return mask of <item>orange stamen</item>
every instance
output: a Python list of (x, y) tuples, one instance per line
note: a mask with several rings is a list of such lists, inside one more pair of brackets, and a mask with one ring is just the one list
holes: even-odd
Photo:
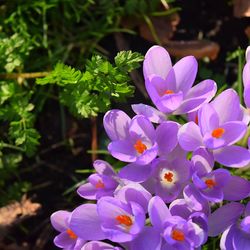
[(178, 230), (177, 231), (176, 229), (172, 231), (172, 238), (177, 241), (184, 241), (185, 237), (184, 233), (182, 231)]
[(76, 234), (70, 229), (67, 229), (66, 232), (69, 236), (71, 239), (77, 239), (78, 238)]
[(173, 180), (173, 173), (169, 172), (167, 173), (165, 173), (164, 178), (165, 179), (169, 182), (172, 182)]
[(124, 225), (128, 227), (132, 226), (133, 223), (131, 218), (129, 216), (125, 215), (120, 215), (116, 217), (116, 219), (119, 223)]
[(171, 90), (167, 90), (163, 93), (166, 94), (173, 94), (175, 92)]
[(144, 144), (143, 144), (141, 140), (137, 140), (135, 144), (134, 143), (134, 147), (139, 154), (142, 154), (147, 148), (148, 147)]
[(95, 186), (97, 189), (102, 188), (106, 187), (105, 186), (104, 184), (101, 180), (97, 180), (99, 181), (95, 184)]
[(195, 122), (198, 126), (198, 115), (196, 115), (195, 118)]
[(223, 128), (216, 128), (218, 129), (214, 129), (212, 132), (212, 136), (216, 138), (221, 138), (225, 131)]
[(206, 181), (205, 179), (205, 184), (206, 184), (208, 188), (214, 188), (212, 187), (216, 186), (216, 182), (212, 179), (207, 179)]

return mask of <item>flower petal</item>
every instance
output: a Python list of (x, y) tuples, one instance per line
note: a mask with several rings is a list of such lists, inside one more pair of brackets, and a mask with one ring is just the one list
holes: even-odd
[(208, 217), (208, 224), (209, 230), (208, 235), (212, 237), (219, 235), (221, 233), (228, 227), (236, 222), (244, 211), (244, 205), (239, 203), (233, 202), (231, 202), (219, 208)]
[(68, 221), (71, 214), (70, 212), (62, 210), (60, 210), (58, 211), (53, 213), (50, 218), (52, 226), (58, 231), (61, 232), (65, 231), (68, 227)]
[(199, 126), (193, 122), (188, 122), (181, 127), (178, 132), (178, 140), (180, 145), (184, 150), (189, 151), (194, 151), (203, 145), (203, 141)]
[(154, 227), (155, 228), (159, 230), (163, 230), (163, 226), (164, 224), (168, 219), (171, 215), (168, 208), (167, 207), (163, 200), (158, 196), (154, 196), (149, 202), (148, 209), (148, 211), (150, 219), (151, 222)]
[(132, 107), (133, 111), (138, 115), (143, 115), (148, 118), (151, 122), (156, 123), (160, 123), (166, 120), (167, 118), (167, 116), (163, 113), (153, 107), (149, 106), (150, 105), (140, 104), (133, 104)]
[(59, 234), (59, 235), (54, 238), (54, 243), (57, 247), (70, 249), (70, 247), (71, 247), (75, 244), (76, 240), (69, 237), (68, 233), (66, 231)]
[(70, 229), (72, 229), (74, 233), (82, 239), (85, 240), (101, 240), (106, 238), (101, 228), (101, 224), (100, 219), (97, 213), (97, 205), (95, 204), (85, 204), (78, 207), (74, 210), (73, 211), (70, 220)]
[(227, 185), (223, 187), (224, 196), (224, 200), (235, 201), (241, 200), (244, 199), (249, 196), (250, 192), (250, 182), (245, 179), (238, 176), (231, 176), (230, 180), (227, 184)]
[(157, 75), (165, 79), (168, 73), (172, 66), (171, 60), (169, 55), (168, 53), (163, 47), (159, 46), (153, 46), (147, 51), (143, 64), (143, 68), (144, 78), (147, 79), (151, 74)]
[(132, 145), (131, 146), (131, 142), (127, 140), (122, 140), (124, 141), (114, 141), (112, 142), (108, 145), (108, 149), (111, 155), (119, 160), (126, 162), (135, 162), (137, 158), (136, 156), (136, 152)]
[(122, 248), (115, 247), (107, 243), (99, 241), (92, 241), (87, 243), (86, 243), (81, 250), (118, 250)]
[(178, 123), (170, 121), (165, 121), (158, 126), (156, 130), (156, 141), (158, 145), (159, 155), (165, 155), (171, 152), (176, 146), (178, 142), (177, 137), (178, 130), (180, 126)]
[(217, 89), (217, 86), (215, 82), (211, 80), (204, 80), (190, 89), (188, 92), (179, 108), (173, 113), (176, 114), (181, 114), (193, 112), (197, 110), (201, 107), (201, 105), (210, 101), (215, 94)]
[(161, 111), (166, 113), (170, 113), (176, 110), (181, 104), (183, 100), (183, 94), (182, 92), (179, 92), (171, 94), (166, 94), (157, 100), (155, 104), (159, 109)]
[(103, 123), (105, 130), (107, 134), (111, 140), (120, 140), (124, 139), (128, 137), (128, 130), (131, 119), (130, 118), (127, 114), (120, 110), (116, 109), (112, 110), (111, 110), (106, 113), (103, 119)]
[(120, 178), (129, 180), (135, 182), (143, 182), (147, 180), (150, 176), (152, 172), (152, 167), (151, 163), (147, 165), (139, 165), (135, 163), (131, 163), (122, 168), (121, 169), (118, 174), (118, 175)]
[(214, 157), (217, 162), (228, 167), (236, 168), (240, 168), (246, 166), (250, 161), (250, 152), (245, 148), (239, 146), (231, 145), (233, 146), (229, 146), (219, 149), (213, 151)]
[(220, 246), (221, 250), (234, 250), (233, 243), (232, 245), (234, 235), (235, 235), (236, 232), (237, 234), (237, 230), (235, 229), (235, 225), (232, 225), (223, 232), (220, 242)]
[[(177, 93), (178, 91), (182, 91), (185, 96), (186, 94), (192, 86), (194, 82), (197, 73), (198, 67), (198, 65), (196, 59), (192, 56), (186, 56), (178, 61), (173, 67), (173, 69), (169, 71), (169, 75), (173, 76), (171, 78), (168, 76), (171, 80), (175, 82), (176, 89)], [(169, 81), (168, 78), (167, 81)]]
[(216, 111), (219, 116), (220, 122), (220, 124), (231, 121), (241, 121), (243, 117), (243, 112), (240, 106), (239, 96), (238, 95), (235, 90), (231, 89), (227, 89), (221, 93), (210, 103)]
[(102, 175), (111, 176), (115, 174), (115, 173), (112, 167), (108, 162), (101, 160), (95, 160), (93, 164), (94, 167), (97, 172), (98, 173)]

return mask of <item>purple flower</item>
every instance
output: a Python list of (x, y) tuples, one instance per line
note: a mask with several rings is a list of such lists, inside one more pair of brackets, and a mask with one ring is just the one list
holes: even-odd
[(84, 184), (79, 187), (77, 191), (80, 196), (86, 199), (95, 200), (100, 198), (104, 196), (112, 196), (114, 191), (118, 185), (116, 174), (111, 166), (107, 162), (100, 160), (96, 160), (93, 165), (94, 167), (97, 172), (97, 174), (93, 174), (89, 176), (88, 181), (88, 183)]
[(242, 138), (246, 131), (246, 124), (242, 121), (243, 117), (243, 113), (239, 103), (239, 99), (234, 90), (226, 90), (217, 97), (210, 104), (206, 104), (198, 111), (198, 125), (193, 122), (189, 122), (180, 128), (178, 134), (178, 140), (183, 149), (189, 151), (194, 151), (201, 147), (205, 147), (213, 152), (214, 159), (221, 164), (231, 167), (242, 167), (249, 163), (250, 159), (250, 153), (245, 148), (237, 146), (233, 146), (233, 144)]
[(70, 227), (69, 223), (69, 219), (71, 215), (71, 213), (67, 211), (60, 210), (52, 214), (50, 218), (52, 226), (58, 231), (60, 232), (60, 234), (54, 238), (54, 244), (58, 247), (66, 249), (79, 250), (80, 250), (85, 243), (86, 241), (78, 237), (75, 233)]
[(168, 161), (164, 158), (160, 158), (154, 161), (155, 174), (153, 175), (154, 183), (153, 183), (156, 195), (162, 198), (165, 202), (169, 203), (176, 199), (182, 191), (190, 176), (191, 165), (189, 161), (185, 159), (179, 158), (175, 159), (172, 161)]
[(201, 246), (206, 240), (206, 232), (204, 232), (204, 229), (194, 222), (195, 218), (184, 219), (183, 217), (177, 216), (172, 216), (170, 212), (161, 198), (156, 196), (150, 200), (149, 204), (149, 208), (148, 210), (150, 219), (153, 226), (158, 232), (162, 234), (162, 235), (165, 240), (165, 245), (163, 242), (163, 249), (192, 249)]
[[(178, 130), (180, 126), (178, 123), (170, 121), (164, 121), (157, 127), (156, 132), (156, 142), (158, 146), (158, 153), (160, 156), (164, 156), (168, 155), (172, 152), (173, 152), (176, 147), (178, 142), (177, 137)], [(154, 164), (150, 163), (146, 165), (140, 165), (136, 163), (131, 163), (120, 170), (119, 174), (118, 174), (120, 178), (124, 178), (125, 179), (136, 182), (143, 182), (147, 180), (148, 178), (152, 176), (155, 166)]]
[(145, 117), (141, 115), (137, 115), (131, 120), (123, 111), (117, 110), (111, 110), (105, 114), (104, 119), (104, 127), (109, 137), (113, 141), (108, 145), (108, 149), (112, 156), (122, 161), (127, 162), (132, 162), (136, 163), (140, 165), (146, 165), (152, 161), (157, 155), (158, 149), (156, 141), (156, 136), (154, 128), (150, 121)]
[(250, 47), (249, 45), (246, 51), (246, 63), (243, 69), (243, 76), (244, 92), (244, 100), (247, 107), (248, 108), (250, 108)]
[(188, 56), (183, 58), (172, 67), (171, 59), (167, 51), (163, 47), (157, 46), (152, 46), (145, 55), (145, 59), (143, 65), (143, 70), (147, 92), (155, 105), (161, 112), (168, 113), (181, 114), (191, 112), (198, 109), (202, 104), (211, 100), (215, 93), (217, 88), (215, 82), (211, 80), (206, 80), (198, 84), (192, 88), (197, 72), (198, 65), (196, 59), (192, 56)]
[(98, 199), (97, 207), (102, 229), (105, 234), (106, 238), (112, 241), (117, 242), (124, 242), (131, 241), (138, 236), (144, 227), (145, 221), (145, 213), (142, 207), (138, 204), (134, 202), (125, 203), (115, 198), (111, 197), (102, 197), (99, 201)]
[(234, 250), (232, 249), (248, 250), (250, 245), (250, 203), (248, 203), (245, 210), (245, 217), (241, 220), (239, 220), (224, 231), (221, 238), (220, 245), (221, 249), (224, 250)]

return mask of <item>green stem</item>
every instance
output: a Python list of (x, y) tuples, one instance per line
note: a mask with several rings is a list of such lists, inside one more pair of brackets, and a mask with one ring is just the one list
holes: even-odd
[(242, 58), (242, 52), (240, 48), (238, 48), (238, 93), (240, 98), (240, 102), (242, 105), (243, 97), (243, 93), (242, 78), (242, 71), (243, 67), (242, 63), (243, 65)]
[(23, 152), (25, 151), (23, 149), (13, 145), (5, 143), (0, 143), (0, 146), (4, 148), (6, 148), (12, 149)]
[(153, 24), (151, 20), (147, 15), (143, 15), (143, 17), (148, 26), (153, 37), (155, 41), (158, 45), (161, 45), (161, 42), (157, 34)]

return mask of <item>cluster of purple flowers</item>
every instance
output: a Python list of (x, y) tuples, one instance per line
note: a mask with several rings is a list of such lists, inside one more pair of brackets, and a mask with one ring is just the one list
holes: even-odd
[[(200, 249), (207, 241), (209, 237), (216, 237), (221, 234), (220, 243), (221, 249), (250, 250), (250, 204), (245, 199), (250, 195), (250, 182), (244, 178), (234, 175), (226, 168), (241, 168), (250, 164), (250, 150), (240, 145), (239, 141), (246, 136), (250, 117), (248, 109), (250, 105), (250, 48), (246, 53), (247, 62), (243, 70), (244, 100), (247, 108), (243, 107), (236, 92), (232, 89), (228, 89), (216, 95), (217, 87), (213, 80), (205, 80), (193, 86), (198, 69), (197, 62), (193, 56), (184, 57), (173, 66), (168, 52), (160, 46), (153, 46), (146, 54), (143, 66), (143, 70), (147, 92), (156, 108), (142, 104), (131, 105), (136, 114), (132, 119), (121, 110), (111, 110), (104, 115), (104, 128), (111, 141), (107, 148), (113, 157), (128, 164), (116, 173), (110, 164), (101, 160), (94, 161), (95, 174), (90, 175), (87, 182), (78, 188), (77, 192), (82, 197), (97, 203), (86, 203), (69, 212), (60, 210), (52, 214), (51, 223), (60, 234), (54, 238), (55, 245), (61, 248), (76, 250), (105, 250), (109, 249), (154, 250), (176, 250)], [(175, 115), (180, 115), (188, 121), (184, 124), (170, 120)]]

